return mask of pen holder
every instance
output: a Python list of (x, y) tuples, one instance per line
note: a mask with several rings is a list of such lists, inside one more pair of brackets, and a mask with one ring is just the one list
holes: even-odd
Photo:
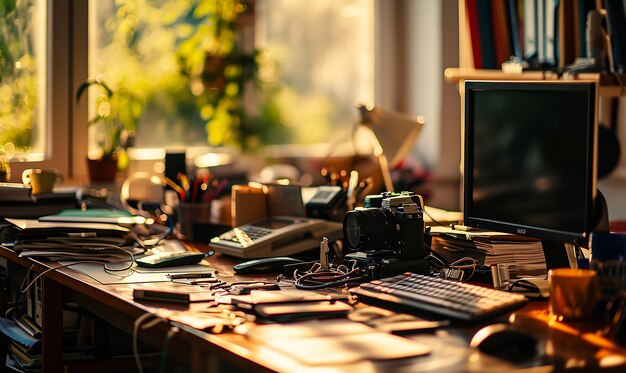
[(185, 239), (193, 241), (194, 239), (194, 226), (197, 224), (207, 224), (211, 222), (211, 203), (189, 203), (181, 202), (178, 206), (178, 222), (180, 227), (179, 230), (183, 235)]

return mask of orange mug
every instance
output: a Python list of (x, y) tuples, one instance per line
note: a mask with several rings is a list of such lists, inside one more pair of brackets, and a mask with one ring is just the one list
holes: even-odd
[(61, 171), (53, 169), (27, 169), (22, 174), (22, 179), (23, 183), (31, 186), (31, 190), (33, 195), (44, 193), (51, 193), (54, 187), (57, 182), (61, 183), (65, 179)]
[(558, 320), (569, 319), (579, 319), (588, 318), (592, 316), (600, 296), (598, 277), (595, 271), (586, 269), (580, 269), (560, 268), (550, 270), (548, 277), (550, 288), (550, 312), (552, 316)]

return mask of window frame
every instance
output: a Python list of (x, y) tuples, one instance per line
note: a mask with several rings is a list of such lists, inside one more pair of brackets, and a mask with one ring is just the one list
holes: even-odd
[(86, 104), (75, 106), (73, 95), (81, 81), (86, 78), (86, 28), (87, 24), (85, 15), (87, 10), (86, 2), (78, 0), (47, 0), (46, 28), (47, 32), (46, 39), (46, 82), (45, 113), (46, 139), (44, 161), (15, 161), (10, 163), (11, 171), (11, 182), (21, 182), (22, 171), (31, 168), (54, 168), (64, 172), (67, 184), (80, 184), (86, 180)]

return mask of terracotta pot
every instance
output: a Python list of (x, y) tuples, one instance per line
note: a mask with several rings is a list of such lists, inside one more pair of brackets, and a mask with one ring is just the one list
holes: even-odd
[(88, 169), (89, 177), (91, 182), (97, 182), (102, 183), (115, 181), (118, 169), (117, 166), (117, 160), (110, 158), (103, 158), (101, 159), (87, 159), (88, 165)]

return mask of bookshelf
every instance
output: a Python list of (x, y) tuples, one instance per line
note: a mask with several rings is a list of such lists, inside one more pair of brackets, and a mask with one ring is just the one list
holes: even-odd
[[(491, 13), (491, 21), (492, 34), (501, 33), (508, 23), (496, 21), (503, 16), (510, 16), (510, 10), (503, 12), (501, 8), (504, 3), (509, 7), (517, 5), (517, 12), (524, 12), (524, 1), (530, 0), (459, 0), (459, 68), (445, 68), (444, 77), (447, 82), (454, 83), (461, 83), (466, 80), (555, 80), (559, 78), (554, 71), (525, 71), (520, 74), (510, 74), (504, 73), (498, 68), (506, 59), (505, 54), (497, 49), (502, 49), (502, 45), (498, 46), (498, 37), (488, 45), (495, 50), (485, 53), (481, 53), (479, 42), (477, 38), (478, 31), (468, 12), (476, 12), (476, 8), (484, 10), (486, 6)], [(558, 30), (554, 40), (558, 39), (552, 61), (556, 67), (563, 67), (573, 62), (576, 57), (584, 54), (585, 35), (583, 11), (575, 7), (576, 2), (560, 1), (554, 11)], [(626, 83), (626, 74), (617, 75), (609, 73), (582, 73), (584, 74), (568, 75), (568, 79), (599, 81), (599, 97), (615, 97), (626, 96), (626, 90), (619, 82)], [(604, 12), (601, 8), (603, 2), (587, 0), (587, 7), (597, 8)], [(517, 43), (523, 49), (528, 43), (524, 41), (524, 36), (518, 33)], [(504, 44), (513, 55), (514, 51), (513, 43)], [(519, 20), (521, 27), (517, 30), (524, 27), (523, 15)], [(541, 0), (534, 3), (546, 3), (552, 0)], [(490, 58), (491, 62), (484, 63), (485, 57)], [(480, 68), (483, 66), (491, 66), (492, 68)]]
[[(553, 72), (527, 71), (520, 74), (510, 74), (504, 73), (500, 70), (492, 69), (456, 68), (448, 68), (444, 70), (444, 77), (447, 82), (452, 83), (459, 83), (468, 80), (555, 80), (559, 77)], [(599, 96), (603, 98), (626, 96), (626, 87), (622, 88), (614, 75), (610, 74), (588, 73), (574, 75), (570, 78), (578, 80), (593, 80), (599, 82)], [(620, 78), (626, 85), (626, 75), (621, 74)]]

